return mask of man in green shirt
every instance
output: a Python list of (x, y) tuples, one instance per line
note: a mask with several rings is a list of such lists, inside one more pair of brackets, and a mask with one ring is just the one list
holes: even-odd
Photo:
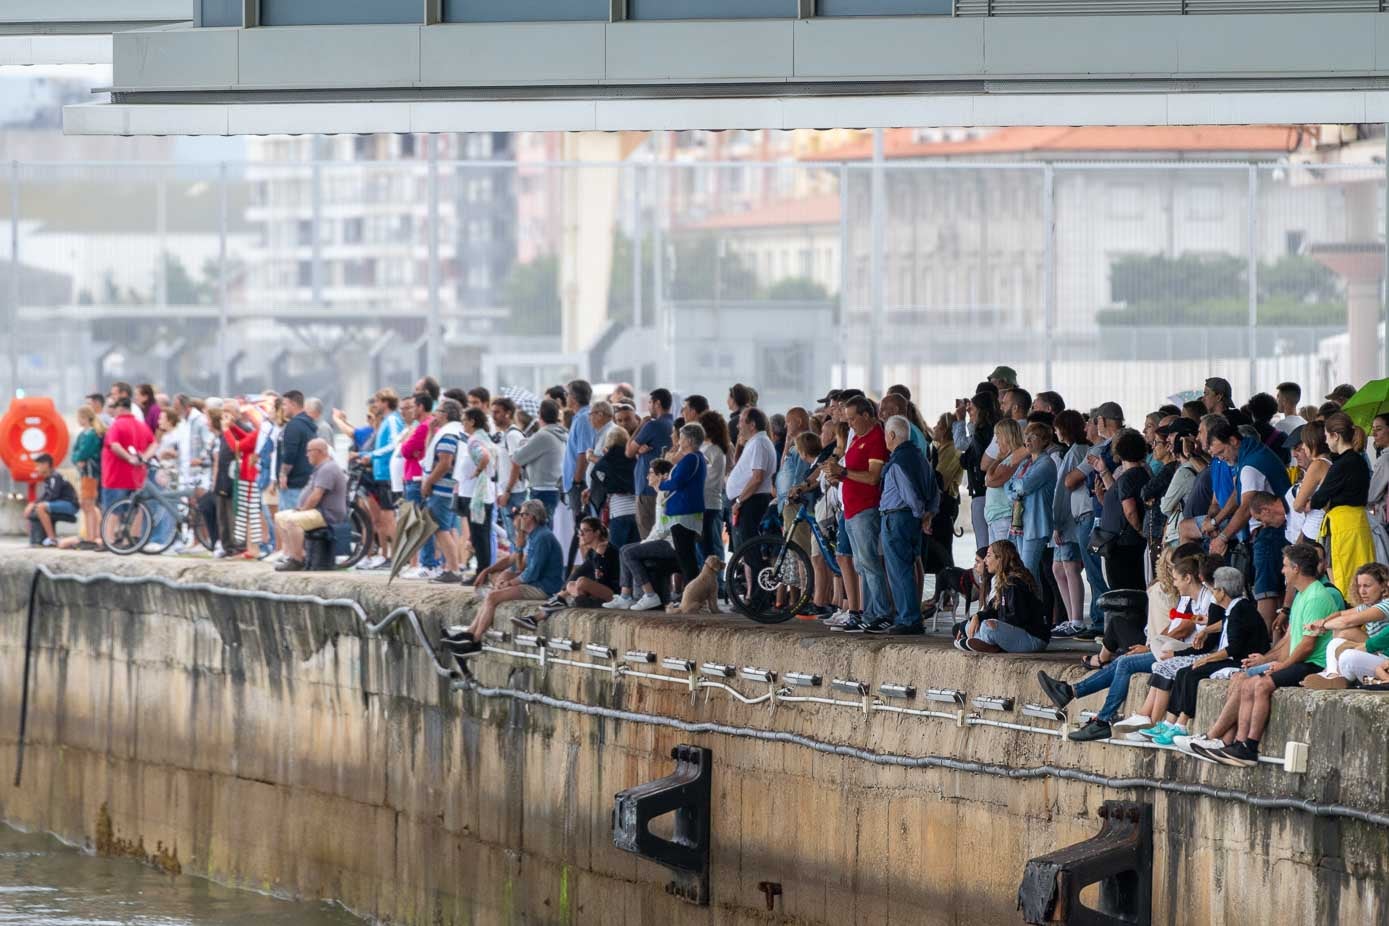
[(1339, 610), (1337, 600), (1318, 579), (1320, 562), (1317, 550), (1312, 545), (1296, 544), (1283, 549), (1282, 573), (1287, 586), (1296, 592), (1289, 616), (1288, 631), (1267, 654), (1251, 656), (1244, 664), (1245, 674), (1235, 676), (1220, 716), (1206, 738), (1192, 742), (1191, 749), (1198, 755), (1230, 766), (1251, 767), (1257, 764), (1259, 740), (1267, 725), (1273, 692), (1278, 688), (1299, 686), (1304, 679), (1325, 668), (1325, 652), (1332, 635), (1327, 632), (1307, 632), (1307, 625), (1322, 620)]

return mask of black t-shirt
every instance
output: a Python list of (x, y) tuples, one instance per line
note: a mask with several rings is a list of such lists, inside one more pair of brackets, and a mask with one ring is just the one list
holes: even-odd
[(620, 567), (619, 552), (614, 544), (609, 543), (601, 554), (595, 548), (589, 551), (583, 563), (575, 572), (575, 578), (584, 577), (600, 583), (617, 592), (620, 586)]
[(1120, 473), (1105, 494), (1101, 522), (1101, 528), (1119, 534), (1128, 522), (1124, 514), (1122, 502), (1128, 499), (1138, 501), (1141, 512), (1141, 490), (1151, 477), (1151, 472), (1146, 465), (1140, 464)]

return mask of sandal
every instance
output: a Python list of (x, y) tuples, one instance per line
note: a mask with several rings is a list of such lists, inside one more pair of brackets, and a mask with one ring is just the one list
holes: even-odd
[(1086, 668), (1090, 670), (1095, 671), (1103, 668), (1107, 664), (1101, 660), (1099, 653), (1087, 655), (1081, 659), (1081, 664)]

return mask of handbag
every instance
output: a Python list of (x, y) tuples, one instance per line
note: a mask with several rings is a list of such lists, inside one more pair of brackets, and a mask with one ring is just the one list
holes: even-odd
[(1090, 552), (1102, 558), (1108, 556), (1113, 546), (1118, 540), (1120, 535), (1097, 525), (1092, 530), (1088, 540), (1087, 547)]
[(1246, 587), (1252, 587), (1254, 571), (1252, 544), (1248, 542), (1233, 542), (1228, 545), (1226, 555), (1227, 565), (1239, 570), (1244, 577)]

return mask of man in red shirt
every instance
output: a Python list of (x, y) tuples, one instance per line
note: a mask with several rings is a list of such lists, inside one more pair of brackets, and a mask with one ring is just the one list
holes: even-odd
[(849, 535), (854, 565), (863, 583), (865, 609), (862, 615), (851, 614), (849, 622), (835, 629), (850, 633), (862, 633), (871, 627), (880, 628), (892, 625), (891, 609), (881, 553), (879, 503), (881, 492), (880, 482), (882, 470), (889, 456), (884, 433), (872, 402), (864, 396), (858, 395), (846, 401), (844, 408), (847, 422), (854, 435), (840, 465), (826, 463), (826, 471), (839, 480), (846, 529)]
[(104, 511), (117, 502), (132, 495), (144, 485), (147, 474), (146, 461), (143, 454), (154, 442), (153, 434), (143, 420), (132, 413), (132, 400), (128, 394), (115, 396), (111, 403), (113, 421), (104, 436), (101, 463), (101, 507)]

